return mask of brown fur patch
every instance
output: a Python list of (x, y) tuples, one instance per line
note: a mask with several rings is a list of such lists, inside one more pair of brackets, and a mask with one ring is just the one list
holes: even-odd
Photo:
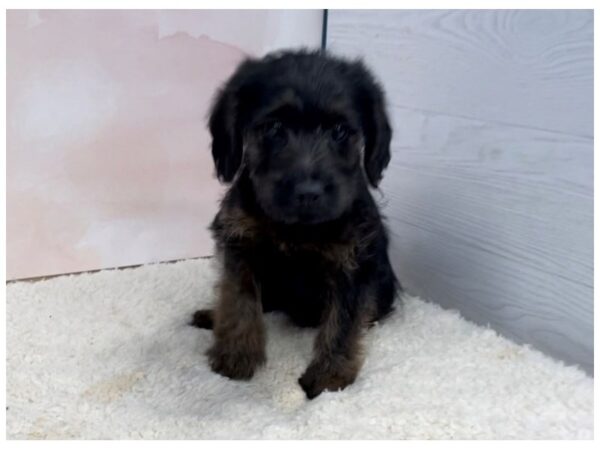
[[(364, 235), (356, 234), (346, 241), (322, 243), (317, 244), (311, 243), (295, 243), (284, 241), (278, 242), (278, 248), (283, 252), (289, 254), (299, 251), (317, 253), (321, 255), (323, 259), (330, 263), (335, 267), (346, 271), (351, 272), (358, 268), (358, 260), (360, 255), (367, 247), (376, 236), (376, 232), (372, 232)], [(277, 240), (277, 235), (272, 237)]]
[(282, 253), (291, 254), (298, 252), (307, 252), (320, 254), (324, 260), (329, 262), (335, 267), (351, 272), (358, 268), (358, 261), (361, 255), (377, 236), (378, 229), (374, 228), (365, 229), (363, 223), (356, 226), (350, 224), (338, 241), (328, 242), (296, 242), (279, 235), (275, 229), (248, 214), (236, 205), (221, 210), (213, 227), (223, 242), (237, 241), (242, 240), (256, 243), (260, 238), (265, 239), (274, 244)]
[(241, 209), (237, 207), (222, 209), (218, 216), (218, 223), (222, 237), (225, 241), (245, 239), (251, 240), (255, 238), (260, 227), (258, 221), (254, 218), (247, 214)]
[[(296, 252), (307, 252), (320, 254), (324, 260), (330, 263), (335, 267), (345, 270), (352, 271), (358, 268), (357, 259), (357, 249), (355, 242), (343, 243), (309, 244), (301, 243), (297, 244), (284, 241), (279, 241), (277, 245), (279, 250), (287, 254), (292, 254)], [(278, 237), (274, 236), (275, 240)]]
[(321, 253), (325, 259), (331, 262), (336, 266), (348, 271), (353, 271), (358, 268), (357, 255), (359, 249), (357, 247), (355, 242), (351, 242), (346, 244), (331, 244), (322, 249)]
[(359, 265), (358, 262), (362, 254), (365, 250), (377, 236), (377, 229), (366, 230), (364, 226), (359, 226), (354, 229), (350, 228), (350, 237), (343, 239), (339, 242), (332, 242), (325, 245), (318, 246), (314, 246), (314, 250), (320, 252), (324, 259), (334, 264), (334, 266), (346, 271), (351, 272), (357, 269)]

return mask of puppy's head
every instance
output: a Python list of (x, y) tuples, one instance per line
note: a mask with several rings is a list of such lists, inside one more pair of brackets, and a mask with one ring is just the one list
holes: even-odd
[(286, 223), (314, 224), (337, 219), (351, 206), (365, 180), (376, 187), (390, 159), (391, 131), (385, 110), (383, 92), (362, 63), (347, 61), (315, 52), (285, 52), (271, 55), (259, 60), (248, 60), (241, 64), (218, 94), (210, 115), (209, 124), (213, 139), (212, 152), (219, 180), (231, 182), (242, 165), (248, 173), (257, 203), (267, 216), (276, 221)]

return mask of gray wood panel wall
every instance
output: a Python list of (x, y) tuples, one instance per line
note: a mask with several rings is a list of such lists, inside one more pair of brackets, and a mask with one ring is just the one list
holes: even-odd
[(392, 243), (391, 256), (399, 276), (408, 291), (459, 311), (470, 320), (489, 325), (516, 341), (528, 343), (571, 364), (593, 371), (593, 13), (589, 11), (541, 10), (328, 11), (327, 48), (334, 53), (364, 57), (386, 88), (394, 132), (392, 161), (382, 185)]

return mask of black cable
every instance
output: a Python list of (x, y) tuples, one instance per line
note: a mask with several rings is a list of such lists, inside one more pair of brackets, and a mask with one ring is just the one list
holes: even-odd
[(327, 27), (328, 15), (328, 11), (329, 10), (325, 9), (323, 11), (322, 30), (321, 51), (325, 51), (326, 49), (327, 37)]

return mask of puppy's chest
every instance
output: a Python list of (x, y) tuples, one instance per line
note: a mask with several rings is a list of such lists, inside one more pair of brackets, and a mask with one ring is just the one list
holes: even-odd
[(306, 251), (282, 251), (272, 248), (261, 251), (257, 257), (255, 274), (261, 287), (262, 299), (266, 309), (289, 309), (301, 305), (303, 309), (319, 311), (329, 284), (334, 276), (335, 269), (316, 252)]
[(243, 249), (246, 254), (252, 254), (258, 266), (268, 266), (271, 272), (281, 268), (308, 271), (315, 269), (320, 273), (334, 271), (354, 271), (358, 266), (358, 260), (372, 236), (358, 231), (357, 227), (353, 227), (347, 224), (339, 228), (322, 230), (318, 229), (300, 231), (296, 228), (276, 227), (261, 222), (237, 209), (221, 211), (213, 225), (213, 231), (217, 240), (226, 246), (231, 245)]
[(276, 291), (280, 294), (284, 291), (290, 296), (298, 295), (303, 298), (309, 297), (316, 298), (331, 285), (342, 272), (351, 272), (356, 265), (355, 251), (348, 244), (338, 243), (297, 243), (281, 241), (271, 241), (260, 246), (255, 251), (257, 275), (263, 285), (269, 291)]
[(290, 273), (305, 273), (307, 277), (314, 272), (328, 270), (328, 264), (321, 253), (315, 250), (299, 248), (289, 248), (286, 244), (275, 241), (265, 241), (259, 243), (254, 247), (253, 251), (256, 269), (266, 275), (269, 274), (275, 274), (284, 275)]
[(342, 272), (350, 272), (357, 268), (360, 250), (359, 240), (353, 233), (341, 229), (339, 233), (317, 233), (307, 236), (301, 234), (295, 235), (268, 229), (259, 231), (254, 242), (257, 253), (265, 256), (266, 264), (287, 270), (298, 270), (310, 274), (314, 272), (322, 277), (326, 274), (332, 274)]

